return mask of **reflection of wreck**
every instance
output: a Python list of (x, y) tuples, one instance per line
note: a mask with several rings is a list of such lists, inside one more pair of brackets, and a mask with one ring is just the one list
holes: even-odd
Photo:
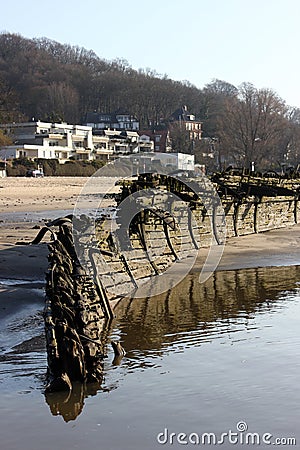
[[(129, 357), (125, 362), (125, 375), (126, 369), (151, 367), (155, 364), (159, 364), (159, 358), (169, 353), (183, 348), (203, 345), (219, 338), (223, 343), (225, 338), (235, 341), (240, 339), (239, 333), (254, 326), (252, 320), (256, 314), (279, 311), (284, 307), (285, 298), (281, 293), (286, 292), (290, 293), (296, 291), (300, 273), (300, 266), (292, 266), (217, 272), (199, 289), (198, 274), (188, 275), (183, 281), (172, 289), (159, 296), (140, 299), (133, 299), (127, 298), (117, 304), (115, 312), (118, 318), (111, 323), (111, 330), (116, 328)], [(66, 422), (73, 420), (83, 411), (85, 398), (96, 394), (99, 389), (99, 384), (86, 384), (75, 382), (72, 386), (72, 391), (64, 392), (46, 393), (46, 400), (53, 415), (61, 415)], [(104, 391), (110, 391), (118, 387), (118, 381), (111, 382), (108, 375), (109, 382)]]
[(153, 357), (168, 353), (173, 347), (184, 346), (197, 346), (205, 342), (209, 342), (225, 334), (232, 335), (237, 334), (248, 326), (250, 320), (258, 313), (282, 309), (284, 300), (283, 292), (297, 292), (300, 273), (300, 266), (272, 267), (226, 271), (217, 271), (203, 284), (199, 285), (199, 275), (195, 273), (189, 275), (179, 284), (172, 289), (159, 296), (140, 299), (125, 299), (116, 306), (117, 326), (121, 331), (122, 342), (129, 356), (132, 352), (142, 354), (149, 354)]
[[(223, 175), (214, 177), (212, 186), (204, 180), (188, 180), (166, 176), (144, 175), (135, 180), (124, 182), (122, 192), (117, 196), (118, 212), (115, 231), (110, 229), (108, 217), (103, 216), (94, 222), (87, 217), (66, 217), (52, 222), (39, 233), (35, 243), (49, 230), (53, 238), (49, 245), (49, 271), (47, 275), (45, 319), (48, 360), (48, 392), (67, 389), (71, 391), (73, 382), (101, 384), (107, 332), (113, 318), (121, 298), (134, 296), (135, 292), (153, 279), (164, 279), (155, 275), (163, 275), (173, 264), (192, 257), (193, 262), (200, 247), (223, 243), (225, 238), (222, 212), (216, 198), (217, 190), (225, 212), (228, 236), (233, 236), (262, 231), (295, 223), (298, 216), (299, 183), (295, 180), (281, 180), (250, 178)], [(113, 347), (117, 356), (122, 356), (123, 350), (117, 342)], [(144, 288), (145, 298), (153, 296), (151, 283), (148, 291)], [(166, 283), (164, 291), (169, 290)]]
[(85, 398), (96, 395), (98, 391), (99, 387), (97, 384), (87, 384), (78, 382), (74, 382), (72, 385), (72, 390), (68, 390), (57, 392), (45, 393), (46, 403), (49, 405), (51, 413), (55, 416), (61, 415), (66, 423), (75, 419), (80, 415), (82, 411), (84, 406), (84, 402)]

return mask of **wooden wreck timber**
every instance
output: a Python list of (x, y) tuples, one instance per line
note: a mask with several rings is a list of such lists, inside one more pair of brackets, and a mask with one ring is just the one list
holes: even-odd
[(65, 218), (48, 225), (60, 227), (52, 242), (48, 244), (49, 250), (49, 270), (46, 277), (46, 302), (44, 312), (48, 361), (48, 378), (49, 382), (46, 391), (51, 391), (71, 389), (71, 381), (92, 382), (101, 383), (103, 368), (103, 349), (101, 333), (106, 319), (105, 308), (92, 279), (88, 277), (80, 265), (75, 252), (72, 233), (72, 222), (69, 218)]
[[(123, 183), (121, 192), (116, 199), (118, 208), (117, 229), (113, 233), (107, 223), (110, 219), (103, 216), (91, 224), (97, 232), (92, 233), (89, 217), (68, 217), (55, 220), (42, 229), (34, 242), (38, 242), (48, 230), (53, 238), (49, 244), (49, 270), (46, 277), (46, 301), (44, 314), (48, 360), (48, 385), (45, 391), (71, 390), (73, 381), (101, 383), (103, 375), (103, 362), (107, 340), (107, 331), (113, 318), (115, 307), (120, 300), (157, 275), (162, 274), (175, 262), (196, 254), (199, 248), (210, 245), (213, 239), (220, 244), (220, 230), (214, 224), (217, 215), (207, 209), (207, 201), (194, 193), (199, 180), (190, 180), (147, 174)], [(225, 212), (227, 236), (235, 236), (263, 231), (297, 223), (300, 180), (276, 180), (268, 178), (233, 176), (220, 174), (212, 177), (213, 186), (220, 198)], [(119, 343), (114, 343), (115, 355), (123, 355), (123, 350)], [(83, 246), (83, 252), (79, 255), (73, 237)], [(211, 200), (212, 191), (203, 193)], [(133, 206), (132, 215), (128, 215), (128, 208)], [(170, 198), (169, 192), (176, 195)]]

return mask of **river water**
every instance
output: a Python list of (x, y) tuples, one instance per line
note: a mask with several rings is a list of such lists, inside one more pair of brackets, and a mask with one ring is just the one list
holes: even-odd
[[(79, 449), (134, 450), (163, 448), (210, 447), (214, 443), (224, 449), (239, 448), (267, 448), (278, 439), (296, 438), (298, 445), (285, 445), (285, 448), (297, 448), (300, 443), (300, 396), (299, 383), (300, 361), (300, 266), (217, 272), (204, 284), (198, 284), (198, 274), (189, 275), (177, 287), (155, 298), (124, 300), (117, 309), (117, 317), (108, 332), (109, 339), (120, 340), (127, 353), (121, 361), (113, 361), (113, 351), (107, 346), (108, 357), (105, 361), (105, 379), (101, 388), (76, 386), (72, 395), (68, 397), (62, 394), (45, 397), (43, 392), (47, 362), (45, 352), (42, 315), (43, 299), (43, 287), (41, 283), (16, 284), (14, 280), (2, 280), (0, 286), (0, 391), (1, 407), (0, 412), (1, 450)], [(250, 445), (242, 444), (250, 438)]]

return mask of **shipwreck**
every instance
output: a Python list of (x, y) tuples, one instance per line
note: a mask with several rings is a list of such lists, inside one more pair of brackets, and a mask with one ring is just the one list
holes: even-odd
[[(300, 179), (296, 178), (265, 177), (232, 173), (223, 173), (212, 176), (209, 181), (168, 175), (144, 174), (121, 181), (119, 192), (110, 198), (115, 205), (113, 221), (114, 227), (109, 226), (113, 217), (103, 213), (91, 219), (88, 214), (74, 214), (46, 223), (32, 243), (38, 243), (46, 233), (50, 234), (49, 249), (44, 316), (47, 350), (48, 367), (46, 392), (65, 390), (71, 391), (73, 382), (101, 384), (110, 323), (113, 319), (116, 305), (123, 299), (133, 296), (146, 297), (169, 288), (177, 275), (184, 276), (192, 265), (200, 249), (214, 245), (218, 247), (225, 245), (226, 237), (244, 235), (292, 225), (298, 221), (299, 213)], [(119, 342), (113, 342), (116, 358), (120, 358), (126, 353)], [(183, 270), (176, 269), (188, 261)]]

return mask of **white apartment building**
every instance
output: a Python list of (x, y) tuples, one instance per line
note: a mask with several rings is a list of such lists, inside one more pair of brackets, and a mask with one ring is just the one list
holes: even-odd
[(109, 129), (113, 130), (138, 131), (140, 126), (137, 118), (133, 115), (126, 111), (120, 109), (112, 113), (107, 113), (89, 112), (87, 113), (84, 121), (85, 125), (90, 126), (95, 130), (100, 130)]
[(52, 123), (37, 121), (34, 122), (5, 124), (0, 126), (4, 133), (9, 136), (14, 144), (0, 148), (0, 159), (5, 160), (25, 157), (32, 160), (39, 159), (57, 159), (60, 163), (64, 163), (70, 159), (91, 161), (99, 159), (105, 161), (112, 159), (120, 155), (149, 151), (153, 151), (154, 143), (147, 137), (140, 137), (136, 131), (114, 130), (109, 130), (93, 131), (92, 126), (76, 125), (72, 125), (64, 123)]
[(80, 125), (72, 125), (64, 123), (52, 123), (36, 121), (35, 122), (19, 123), (13, 123), (0, 125), (0, 129), (12, 139), (13, 145), (1, 148), (0, 153), (1, 159), (5, 159), (25, 157), (33, 160), (38, 158), (47, 159), (58, 159), (60, 163), (64, 163), (71, 158), (79, 160), (87, 160), (102, 159), (107, 160), (113, 153), (113, 149), (110, 149), (108, 144), (109, 139), (104, 136), (93, 136), (91, 127)]

